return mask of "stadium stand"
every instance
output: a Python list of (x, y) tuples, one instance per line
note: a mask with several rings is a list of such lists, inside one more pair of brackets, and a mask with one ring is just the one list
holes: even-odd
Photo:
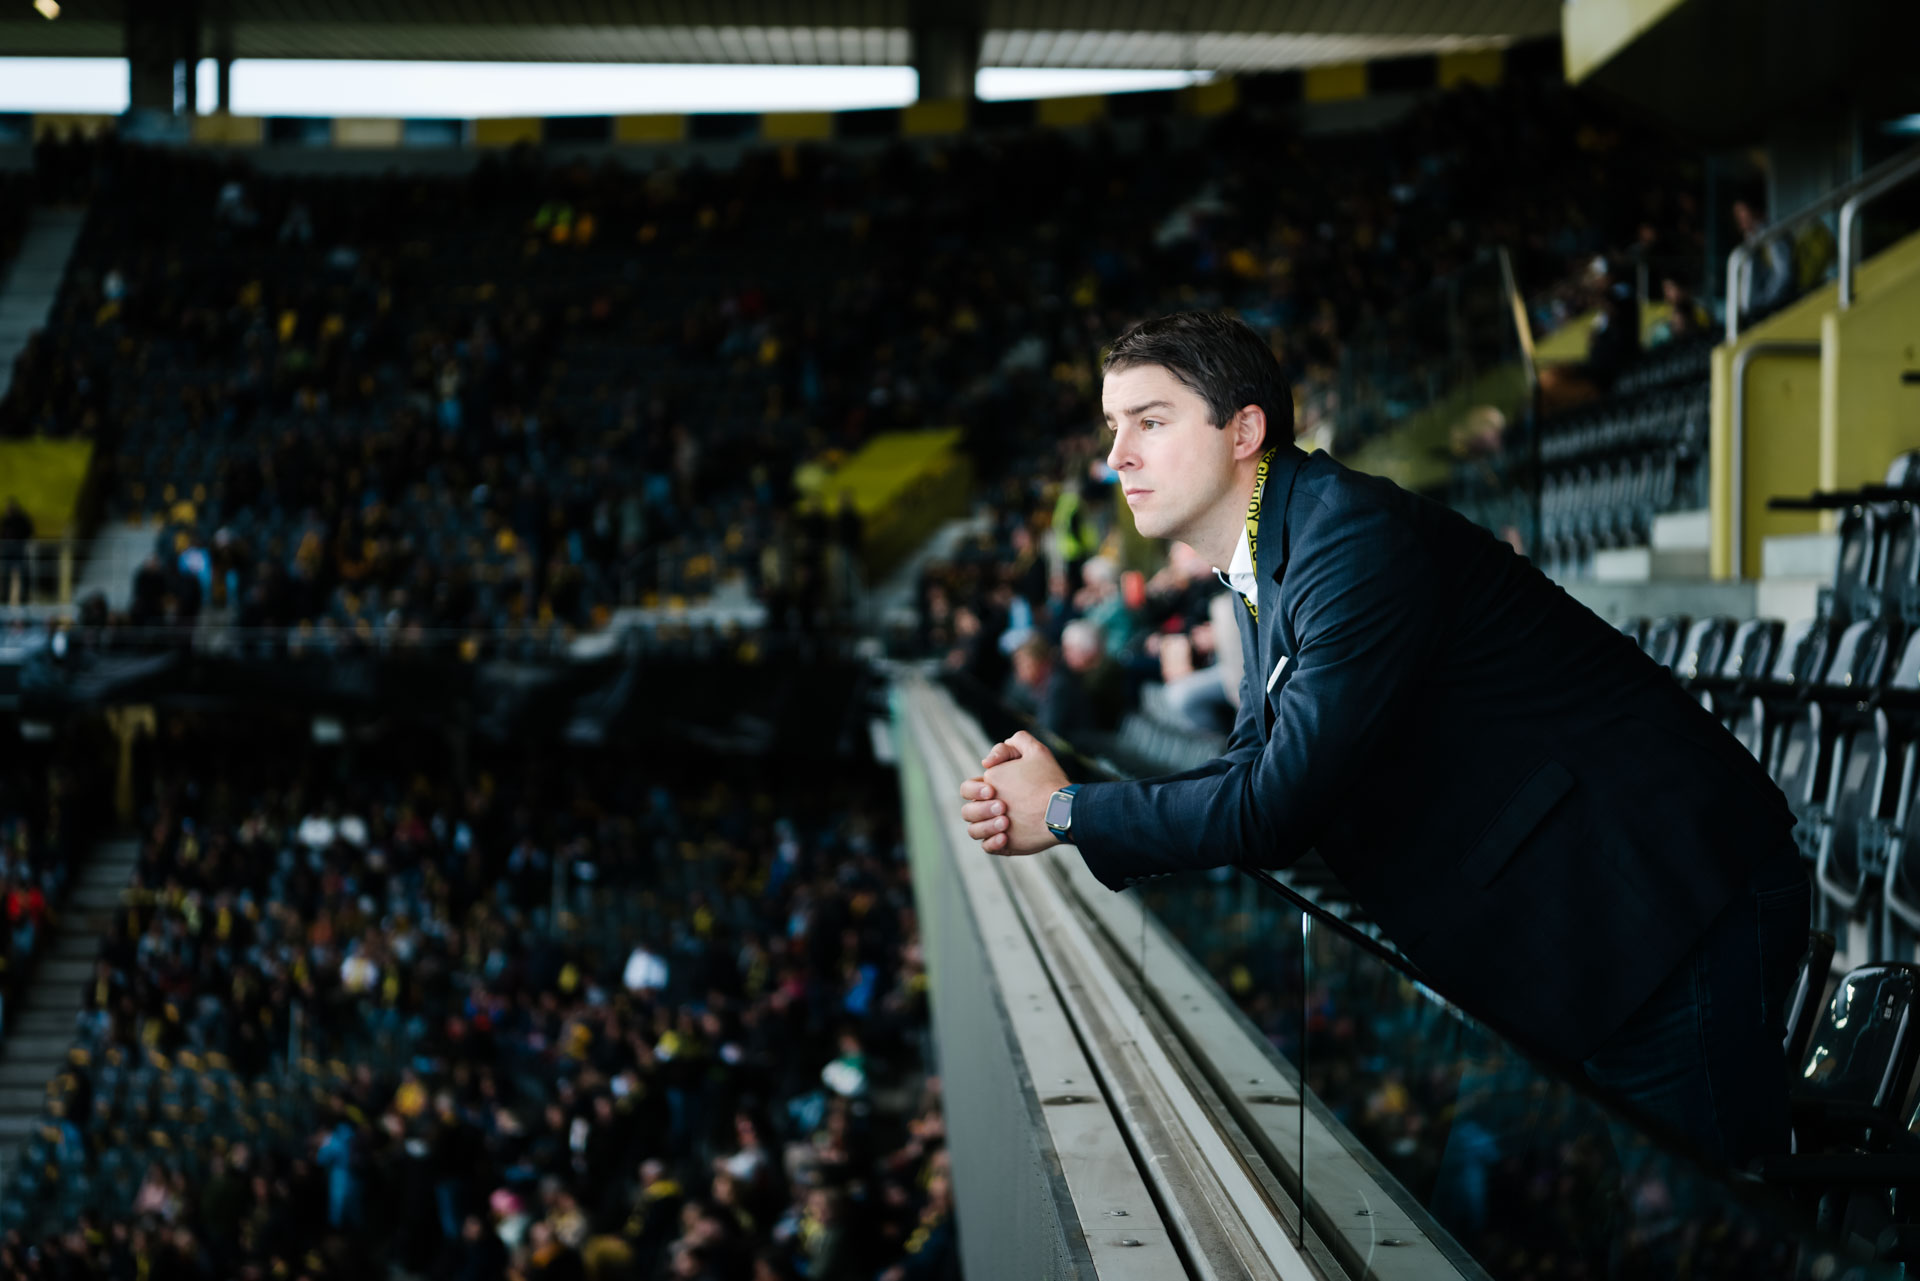
[(170, 729), (170, 758), (156, 764), (137, 868), (83, 991), (66, 1064), (46, 1086), (43, 1117), (0, 1197), (0, 1252), (15, 1275), (30, 1275), (28, 1249), (77, 1277), (131, 1266), (165, 1276), (365, 1276), (392, 1263), (420, 1275), (500, 1276), (509, 1263), (534, 1275), (853, 1276), (941, 1277), (954, 1250), (936, 1080), (924, 1079), (925, 991), (904, 868), (879, 795), (858, 780), (772, 791), (749, 776), (653, 772), (626, 758), (563, 771), (503, 758), (464, 789), (397, 749), (344, 774), (315, 754), (303, 766), (251, 736), (201, 724)]
[[(1447, 371), (1405, 300), (1511, 255), (1543, 329), (1616, 304), (1623, 263), (1706, 255), (1688, 157), (1564, 86), (1523, 78), (1442, 92), (1390, 129), (1328, 139), (1252, 102), (1218, 120), (979, 130), (953, 139), (742, 148), (734, 163), (492, 150), (466, 174), (312, 175), (221, 150), (46, 138), (35, 149), (40, 197), (91, 203), (54, 323), (20, 354), (0, 436), (96, 442), (104, 513), (151, 543), (124, 612), (87, 600), (69, 646), (38, 653), (14, 703), (82, 725), (86, 700), (158, 699), (165, 745), (121, 752), (140, 792), (136, 863), (83, 957), (44, 953), (104, 790), (90, 777), (0, 774), (7, 968), (8, 1039), (51, 1039), (58, 1067), (30, 1082), (0, 1068), (0, 1141), (14, 1106), (30, 1114), (21, 1155), (0, 1177), (0, 1272), (67, 1277), (366, 1276), (945, 1281), (959, 1269), (940, 1083), (931, 1070), (920, 918), (886, 782), (768, 756), (778, 709), (681, 718), (699, 682), (640, 646), (594, 653), (625, 672), (609, 686), (535, 665), (629, 612), (743, 588), (766, 607), (767, 632), (692, 631), (687, 650), (763, 664), (778, 631), (850, 632), (870, 572), (914, 539), (932, 465), (883, 512), (859, 510), (832, 470), (891, 433), (958, 427), (987, 494), (946, 551), (913, 567), (915, 608), (892, 653), (931, 659), (978, 707), (999, 702), (1116, 774), (1182, 770), (1220, 753), (1239, 687), (1232, 598), (1191, 552), (1130, 548), (1099, 460), (1097, 342), (1134, 317), (1178, 306), (1232, 309), (1261, 330), (1301, 392), (1301, 431), (1350, 451), (1378, 438)], [(1879, 1261), (1918, 1260), (1914, 1003), (1920, 996), (1920, 455), (1902, 455), (1879, 486), (1808, 501), (1838, 515), (1837, 563), (1811, 620), (1641, 616), (1622, 629), (1745, 742), (1790, 797), (1817, 894), (1817, 934), (1788, 1018), (1797, 1150), (1762, 1173)], [(1606, 1241), (1593, 1190), (1631, 1188), (1585, 1094), (1558, 1094), (1404, 970), (1308, 969), (1271, 945), (1296, 918), (1221, 877), (1189, 897), (1140, 895), (1193, 952), (1389, 1183), (1432, 1190), (1451, 1171), (1431, 1132), (1472, 1115), (1579, 1137), (1480, 1167), (1459, 1204), (1431, 1207), (1464, 1254), (1518, 1276), (1660, 1274), (1677, 1248), (1699, 1276), (1779, 1275), (1776, 1243), (1650, 1176), (1638, 1189), (1668, 1228)], [(1454, 504), (1563, 580), (1589, 576), (1598, 553), (1647, 545), (1658, 517), (1707, 506), (1710, 347), (1682, 290), (1658, 346), (1629, 357), (1605, 326), (1550, 416), (1450, 448)], [(453, 640), (462, 658), (513, 658), (441, 701), (423, 666), (247, 667), (247, 661), (403, 650)], [(216, 626), (269, 637), (203, 664), (95, 663)], [(1309, 857), (1285, 886), (1392, 955), (1325, 867)], [(1361, 335), (1395, 354), (1365, 411), (1336, 414)], [(478, 769), (417, 727), (424, 714), (491, 737)], [(871, 710), (851, 696), (807, 730), (843, 744)], [(655, 754), (573, 750), (617, 739), (643, 701)], [(299, 709), (236, 726), (240, 698)], [(716, 766), (687, 744), (754, 758)], [(346, 697), (376, 725), (329, 714)]]
[[(603, 625), (618, 608), (704, 595), (736, 575), (799, 622), (846, 603), (831, 558), (853, 554), (835, 525), (794, 502), (792, 464), (902, 428), (958, 422), (989, 469), (1019, 465), (1036, 437), (1087, 421), (1081, 327), (1167, 304), (1233, 305), (1270, 330), (1312, 413), (1333, 386), (1343, 335), (1496, 243), (1524, 245), (1524, 267), (1546, 279), (1652, 221), (1671, 240), (1695, 234), (1664, 186), (1685, 162), (1643, 138), (1648, 192), (1623, 192), (1596, 178), (1591, 157), (1638, 135), (1548, 81), (1523, 77), (1492, 90), (1463, 86), (1364, 146), (1300, 136), (1280, 115), (1242, 110), (1191, 136), (1147, 131), (1165, 178), (1149, 196), (1095, 201), (1114, 181), (1115, 137), (1084, 146), (1040, 130), (863, 153), (816, 147), (749, 152), (734, 170), (547, 166), (533, 156), (487, 157), (471, 178), (305, 178), (259, 174), (230, 159), (107, 142), (43, 142), (45, 183), (97, 199), (54, 323), (20, 361), (20, 391), (0, 407), (0, 431), (100, 438), (113, 457), (107, 516), (161, 525), (127, 614), (139, 626), (190, 626), (202, 616), (270, 627), (306, 623), (335, 636)], [(1044, 210), (1009, 211), (990, 194), (1013, 187), (1049, 193)], [(1359, 225), (1353, 238), (1330, 238), (1318, 211), (1338, 206)], [(1289, 155), (1285, 182), (1244, 159)], [(1068, 223), (1102, 228), (1089, 239), (1053, 234)], [(1525, 225), (1565, 228), (1539, 241), (1516, 233)]]

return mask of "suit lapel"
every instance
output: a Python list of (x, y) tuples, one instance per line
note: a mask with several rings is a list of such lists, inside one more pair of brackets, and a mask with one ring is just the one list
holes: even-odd
[[(1286, 653), (1285, 643), (1281, 635), (1279, 584), (1262, 568), (1258, 576), (1258, 598), (1259, 612), (1257, 668), (1260, 693), (1265, 701), (1265, 726), (1270, 732), (1274, 717), (1274, 707), (1281, 683), (1272, 680), (1275, 666)], [(1263, 519), (1262, 542), (1266, 542), (1267, 531)]]
[(1260, 638), (1263, 628), (1249, 616), (1243, 601), (1235, 591), (1233, 598), (1236, 615), (1236, 627), (1242, 650), (1243, 669), (1253, 692), (1251, 696), (1257, 696), (1259, 682), (1265, 679), (1260, 667), (1260, 656), (1263, 651)]
[(1262, 502), (1259, 545), (1262, 563), (1256, 564), (1259, 617), (1257, 645), (1258, 679), (1265, 702), (1264, 723), (1270, 732), (1279, 695), (1288, 673), (1283, 669), (1278, 680), (1273, 680), (1275, 667), (1284, 657), (1291, 666), (1293, 648), (1281, 609), (1281, 586), (1289, 553), (1287, 522), (1294, 486), (1307, 455), (1291, 446), (1276, 457)]

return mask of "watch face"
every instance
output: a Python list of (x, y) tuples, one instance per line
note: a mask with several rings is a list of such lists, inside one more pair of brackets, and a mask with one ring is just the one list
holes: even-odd
[(1057, 792), (1050, 797), (1045, 816), (1045, 822), (1049, 827), (1063, 830), (1068, 827), (1071, 813), (1072, 796)]

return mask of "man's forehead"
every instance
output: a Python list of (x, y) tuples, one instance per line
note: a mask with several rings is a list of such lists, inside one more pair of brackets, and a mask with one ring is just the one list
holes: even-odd
[(1157, 365), (1137, 365), (1108, 371), (1103, 381), (1102, 410), (1110, 415), (1123, 413), (1149, 403), (1158, 402), (1177, 406), (1190, 401), (1198, 403), (1198, 396), (1165, 367)]

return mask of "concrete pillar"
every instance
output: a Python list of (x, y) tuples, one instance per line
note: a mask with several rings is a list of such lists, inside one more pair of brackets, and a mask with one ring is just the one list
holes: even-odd
[(110, 706), (106, 715), (108, 725), (117, 740), (118, 754), (116, 769), (115, 800), (116, 815), (123, 826), (133, 821), (137, 798), (134, 794), (134, 751), (137, 738), (143, 735), (153, 737), (157, 732), (157, 719), (152, 704)]
[(216, 99), (213, 109), (222, 114), (231, 113), (231, 72), (235, 43), (231, 0), (211, 0), (207, 16), (216, 68)]
[(919, 100), (972, 99), (982, 40), (983, 24), (982, 8), (977, 0), (915, 0), (910, 9), (911, 60), (918, 77)]
[(200, 8), (198, 0), (129, 0), (125, 15), (124, 45), (129, 67), (129, 108), (170, 114), (192, 110), (197, 97), (194, 74), (200, 47)]

